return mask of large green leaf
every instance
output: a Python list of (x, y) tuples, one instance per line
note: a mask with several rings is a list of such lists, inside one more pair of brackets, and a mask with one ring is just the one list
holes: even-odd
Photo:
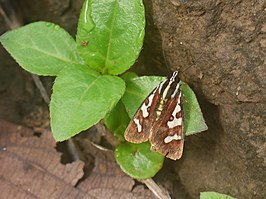
[(104, 74), (120, 74), (127, 70), (135, 61), (141, 49), (143, 42), (145, 23), (144, 8), (142, 0), (136, 0), (132, 1), (124, 0), (85, 0), (80, 17), (78, 27), (77, 37), (78, 51), (87, 64), (94, 69)]
[(73, 38), (63, 29), (56, 25), (52, 23), (44, 22), (36, 22), (6, 33), (0, 37), (0, 41), (7, 50), (22, 67), (26, 70), (33, 73), (41, 75), (57, 75), (62, 69), (62, 68), (82, 63), (82, 59), (78, 56), (75, 42)]
[[(144, 100), (149, 94), (165, 77), (149, 76), (142, 76), (144, 77), (125, 78), (126, 84), (126, 90), (124, 95), (122, 98), (122, 102), (123, 102), (130, 117), (132, 118), (139, 107)], [(183, 93), (183, 104), (185, 116), (185, 133), (187, 136), (196, 133), (206, 130), (208, 128), (205, 122), (199, 105), (195, 95), (192, 89), (185, 83), (181, 81), (181, 89)]]
[(57, 141), (63, 141), (88, 128), (95, 124), (106, 115), (106, 113), (110, 111), (120, 99), (124, 92), (125, 86), (124, 81), (118, 77), (106, 75), (102, 76), (82, 65), (78, 66), (65, 68), (57, 77), (54, 85), (50, 108), (51, 116), (51, 124), (53, 135)]
[(215, 192), (201, 192), (200, 195), (200, 199), (236, 199), (232, 197), (224, 194), (222, 194)]
[(116, 160), (119, 164), (122, 170), (129, 175), (134, 178), (139, 179), (145, 179), (153, 177), (161, 168), (163, 164), (164, 158), (165, 157), (156, 152), (150, 150), (150, 146), (149, 142), (147, 142), (139, 144), (134, 144), (126, 142), (122, 143), (121, 142), (117, 148), (116, 147), (115, 154)]

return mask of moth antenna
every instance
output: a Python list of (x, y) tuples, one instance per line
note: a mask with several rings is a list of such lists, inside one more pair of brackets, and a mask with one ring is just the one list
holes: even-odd
[(2, 14), (4, 21), (5, 19), (6, 24), (8, 25), (10, 29), (15, 29), (21, 27), (23, 23), (23, 21), (21, 17), (21, 13), (19, 9), (17, 4), (10, 1), (0, 1), (0, 17)]
[(187, 71), (191, 66), (186, 67), (184, 70), (181, 71), (180, 69), (180, 73), (183, 73)]

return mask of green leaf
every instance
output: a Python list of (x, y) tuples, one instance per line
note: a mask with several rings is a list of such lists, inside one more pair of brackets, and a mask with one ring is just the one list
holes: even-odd
[(62, 69), (62, 68), (82, 63), (81, 59), (77, 53), (76, 44), (73, 38), (63, 29), (56, 25), (52, 23), (44, 22), (36, 22), (6, 33), (0, 37), (0, 41), (5, 48), (24, 69), (30, 72), (41, 75), (57, 75)]
[(165, 157), (156, 152), (151, 151), (149, 142), (147, 142), (139, 144), (134, 144), (126, 142), (122, 143), (121, 142), (115, 151), (116, 162), (117, 161), (123, 171), (132, 177), (138, 179), (145, 179), (153, 177), (161, 168), (163, 164), (164, 158)]
[(126, 81), (129, 80), (130, 82), (130, 78), (131, 79), (139, 76), (135, 73), (133, 72), (127, 72), (125, 73), (121, 76), (122, 80), (123, 78), (125, 82)]
[(126, 82), (126, 88), (125, 93), (122, 98), (122, 102), (123, 102), (130, 117), (131, 119), (144, 100), (149, 94), (164, 78), (165, 77), (149, 76), (141, 76), (143, 77), (139, 77), (131, 78), (129, 77), (124, 79)]
[(108, 113), (104, 119), (105, 124), (110, 131), (121, 141), (124, 141), (124, 133), (129, 123), (130, 119), (125, 109), (124, 104), (120, 101), (119, 101), (116, 106), (112, 109), (110, 113)]
[(53, 135), (57, 141), (63, 141), (73, 136), (83, 130), (87, 129), (98, 122), (114, 107), (124, 93), (125, 85), (123, 80), (118, 77), (110, 76), (109, 75), (101, 76), (96, 72), (89, 69), (82, 65), (65, 68), (57, 77), (54, 85), (50, 108), (51, 118), (51, 124)]
[(120, 74), (129, 69), (131, 65), (133, 65), (141, 49), (143, 42), (145, 23), (144, 7), (142, 1), (142, 0), (127, 1), (111, 0), (86, 0), (83, 5), (79, 20), (77, 38), (78, 50), (81, 56), (90, 67), (104, 74)]
[(215, 192), (201, 192), (200, 195), (200, 199), (236, 199), (232, 197), (224, 194), (222, 194)]
[(185, 120), (185, 125), (184, 129), (185, 133), (186, 136), (201, 132), (207, 130), (208, 128), (203, 117), (199, 104), (195, 95), (193, 91), (186, 83), (182, 82), (181, 83), (181, 88), (183, 96), (182, 104), (183, 104)]
[[(126, 89), (125, 93), (122, 98), (122, 102), (123, 102), (130, 117), (132, 118), (139, 107), (144, 100), (155, 87), (159, 85), (159, 84), (165, 77), (147, 76), (132, 78), (125, 78), (126, 84)], [(208, 128), (205, 122), (199, 105), (195, 95), (192, 89), (185, 83), (181, 81), (181, 89), (183, 93), (183, 102), (185, 118), (185, 132), (186, 136), (200, 132), (206, 130)]]

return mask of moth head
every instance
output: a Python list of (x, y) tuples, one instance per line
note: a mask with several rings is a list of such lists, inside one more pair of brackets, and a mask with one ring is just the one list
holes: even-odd
[(170, 79), (169, 77), (170, 82), (179, 82), (180, 80), (178, 76), (178, 71), (174, 71), (170, 77)]

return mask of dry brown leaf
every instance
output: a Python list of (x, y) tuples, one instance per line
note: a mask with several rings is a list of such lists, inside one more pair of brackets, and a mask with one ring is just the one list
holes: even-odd
[(64, 165), (60, 163), (60, 154), (55, 149), (55, 142), (52, 137), (50, 132), (43, 133), (40, 137), (34, 136), (34, 132), (27, 128), (9, 123), (4, 121), (0, 121), (0, 158), (1, 162), (0, 167), (0, 198), (56, 198), (94, 198), (89, 196), (84, 192), (74, 187), (79, 179), (83, 176), (83, 164), (81, 161), (77, 161), (70, 164)]
[(14, 198), (18, 199), (23, 198), (54, 198), (81, 199), (85, 198), (92, 199), (101, 199), (106, 198), (111, 199), (128, 198), (126, 199), (156, 198), (148, 189), (144, 189), (143, 185), (134, 186), (135, 182), (128, 176), (124, 174), (116, 163), (112, 152), (104, 152), (94, 148), (92, 152), (95, 157), (95, 167), (87, 178), (77, 184), (83, 175), (83, 163), (79, 161), (64, 165), (60, 163), (60, 154), (55, 149), (56, 144), (49, 131), (45, 132), (39, 137), (34, 135), (34, 132), (30, 129), (0, 120), (0, 198)]
[(120, 168), (117, 164), (114, 159), (114, 154), (109, 151), (101, 151), (93, 146), (88, 146), (91, 152), (95, 157), (95, 166), (90, 176), (83, 181), (79, 183), (77, 187), (81, 190), (88, 193), (93, 196), (100, 199), (104, 198), (113, 199), (137, 199), (156, 198), (149, 189), (144, 189), (144, 185), (139, 185), (135, 186), (135, 181), (131, 178), (122, 172)]

